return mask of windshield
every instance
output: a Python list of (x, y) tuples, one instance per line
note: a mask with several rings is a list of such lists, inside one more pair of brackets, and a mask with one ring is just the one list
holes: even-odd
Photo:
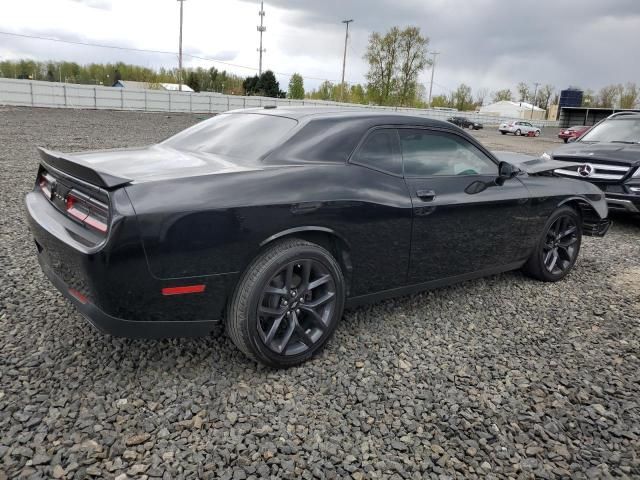
[(622, 118), (604, 122), (592, 128), (586, 135), (582, 137), (580, 141), (587, 142), (603, 142), (636, 143), (640, 143), (640, 118)]
[(163, 145), (180, 150), (199, 151), (226, 156), (255, 159), (266, 153), (279, 144), (288, 132), (297, 125), (297, 120), (273, 115), (251, 114), (221, 114), (190, 127), (162, 142)]

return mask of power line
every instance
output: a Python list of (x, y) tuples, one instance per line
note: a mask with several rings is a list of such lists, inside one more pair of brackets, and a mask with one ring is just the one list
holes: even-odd
[[(0, 35), (4, 35), (31, 39), (56, 42), (75, 45), (103, 48), (118, 50), (132, 51), (144, 53), (151, 53), (177, 56), (176, 51), (168, 51), (149, 49), (145, 49), (93, 43), (67, 40), (54, 38), (0, 31)], [(258, 72), (257, 68), (233, 63), (207, 57), (184, 53), (183, 56), (212, 62), (232, 67), (245, 69)], [(308, 79), (323, 81), (328, 80), (338, 84), (338, 79), (332, 79), (324, 77), (303, 76)], [(273, 74), (289, 77), (294, 73), (277, 72)]]

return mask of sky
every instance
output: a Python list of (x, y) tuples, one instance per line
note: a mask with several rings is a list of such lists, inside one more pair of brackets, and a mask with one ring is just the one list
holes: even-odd
[[(302, 73), (307, 89), (316, 87), (324, 78), (336, 82), (340, 80), (344, 42), (344, 19), (352, 19), (347, 55), (346, 80), (351, 83), (366, 82), (367, 64), (363, 59), (369, 36), (374, 31), (383, 32), (394, 26), (418, 26), (429, 39), (429, 50), (440, 52), (436, 62), (433, 94), (447, 94), (461, 83), (490, 91), (514, 87), (518, 82), (552, 84), (559, 90), (571, 86), (595, 89), (613, 83), (640, 82), (638, 51), (640, 44), (640, 0), (537, 0), (533, 2), (509, 2), (505, 0), (269, 0), (265, 2), (264, 69), (274, 70), (284, 90), (292, 72)], [(177, 66), (179, 2), (173, 0), (2, 0), (0, 31), (88, 43), (171, 52), (164, 54), (82, 46), (17, 37), (0, 34), (0, 59), (68, 60), (81, 63), (122, 61), (156, 68)], [(216, 60), (220, 62), (185, 57), (185, 66), (225, 69), (244, 76), (256, 73), (258, 65), (258, 44), (259, 2), (255, 0), (184, 0), (183, 53)], [(418, 80), (428, 89), (431, 72), (428, 68)]]

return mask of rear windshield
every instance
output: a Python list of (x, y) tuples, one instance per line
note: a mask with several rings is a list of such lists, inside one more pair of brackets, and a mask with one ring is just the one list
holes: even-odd
[(175, 135), (164, 141), (163, 145), (180, 150), (199, 151), (233, 157), (243, 157), (249, 159), (256, 159), (270, 151), (283, 140), (287, 133), (297, 125), (297, 120), (273, 115), (251, 114), (221, 114), (197, 124)]
[(613, 120), (606, 121), (592, 128), (587, 134), (582, 137), (581, 141), (586, 142), (603, 142), (636, 143), (640, 143), (640, 118), (622, 118)]

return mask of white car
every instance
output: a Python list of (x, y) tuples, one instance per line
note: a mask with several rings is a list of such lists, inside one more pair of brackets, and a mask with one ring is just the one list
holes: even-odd
[(503, 135), (511, 133), (517, 136), (523, 135), (527, 135), (532, 131), (534, 136), (538, 137), (541, 132), (539, 128), (534, 126), (530, 123), (525, 121), (513, 121), (509, 123), (501, 123), (498, 129)]

